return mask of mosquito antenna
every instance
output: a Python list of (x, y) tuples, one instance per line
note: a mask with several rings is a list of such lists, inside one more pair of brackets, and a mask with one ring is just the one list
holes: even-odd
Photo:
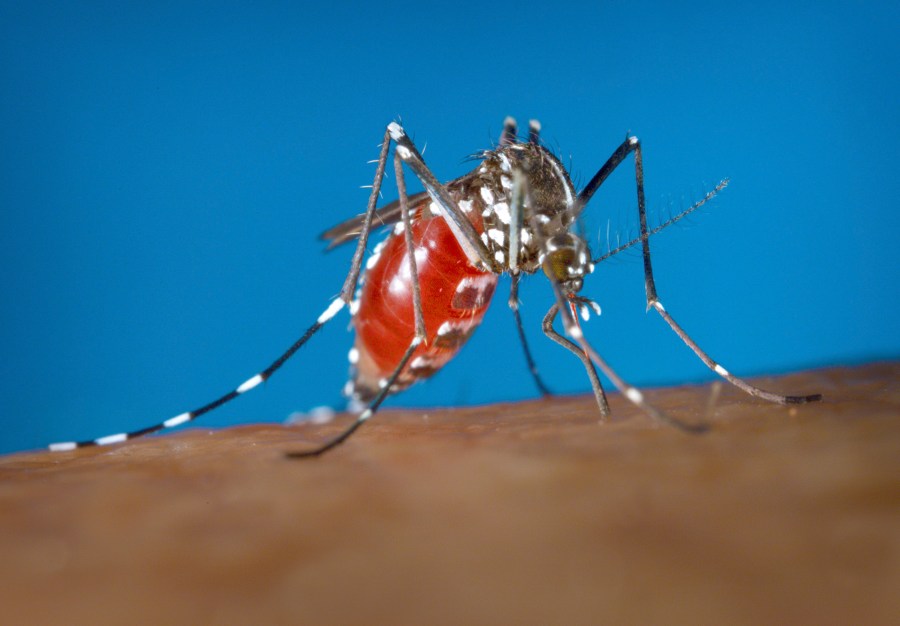
[[(706, 196), (688, 208), (675, 215), (648, 232), (647, 238), (658, 233), (667, 227), (681, 220), (698, 209), (709, 201), (728, 185), (730, 179), (724, 179), (712, 190), (706, 194)], [(592, 261), (597, 264), (643, 241), (643, 237), (639, 236), (625, 243), (620, 245)], [(609, 249), (609, 224), (608, 222), (607, 233), (607, 246)]]

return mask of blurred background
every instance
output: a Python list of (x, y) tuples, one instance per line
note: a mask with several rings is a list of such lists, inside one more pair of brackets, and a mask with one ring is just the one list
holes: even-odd
[[(898, 55), (896, 3), (680, 4), (634, 2), (456, 2), (439, 9), (412, 3), (270, 3), (254, 8), (182, 1), (139, 7), (117, 3), (4, 2), (0, 8), (0, 420), (0, 452), (135, 429), (192, 409), (229, 390), (267, 365), (311, 324), (338, 291), (349, 266), (349, 247), (325, 255), (318, 233), (364, 208), (384, 125), (400, 118), (438, 177), (449, 181), (474, 167), (463, 159), (497, 140), (505, 115), (542, 121), (545, 140), (583, 185), (629, 132), (642, 138), (650, 222), (660, 223), (730, 176), (731, 184), (707, 209), (653, 239), (654, 265), (661, 300), (698, 343), (733, 373), (749, 376), (899, 357), (898, 305)], [(589, 339), (627, 381), (644, 387), (706, 381), (715, 378), (654, 313), (646, 313), (639, 254), (619, 256), (599, 266), (583, 292), (602, 304), (603, 314), (585, 326)], [(388, 401), (389, 406), (465, 405), (536, 397), (505, 301), (509, 279), (504, 279), (485, 322), (456, 360), (432, 380)], [(264, 386), (197, 422), (202, 427), (263, 421), (277, 422), (318, 405), (340, 406), (350, 337), (345, 311)], [(552, 301), (548, 283), (538, 275), (523, 284), (523, 314), (538, 364), (550, 387), (563, 394), (589, 391), (580, 362), (542, 336), (539, 322)], [(631, 161), (596, 194), (584, 223), (594, 254), (637, 231)], [(392, 176), (385, 184), (385, 202), (396, 197)]]

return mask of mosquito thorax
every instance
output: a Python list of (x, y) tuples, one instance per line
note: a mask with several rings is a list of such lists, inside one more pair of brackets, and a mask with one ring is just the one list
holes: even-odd
[[(541, 241), (558, 232), (566, 232), (572, 221), (572, 207), (576, 197), (575, 189), (565, 169), (556, 157), (542, 145), (531, 143), (515, 143), (502, 146), (478, 155), (483, 159), (481, 165), (455, 189), (459, 206), (467, 213), (479, 211), (483, 227), (481, 238), (494, 260), (508, 271), (535, 272), (541, 267)], [(525, 177), (528, 193), (524, 201), (522, 226), (519, 233), (519, 254), (515, 265), (508, 259), (514, 171)]]

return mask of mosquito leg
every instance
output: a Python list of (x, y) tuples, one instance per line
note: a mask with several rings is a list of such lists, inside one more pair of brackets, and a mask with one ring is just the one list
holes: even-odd
[(599, 187), (613, 171), (630, 153), (634, 153), (636, 187), (645, 280), (645, 286), (648, 308), (654, 308), (688, 347), (692, 349), (707, 367), (734, 385), (751, 395), (780, 404), (797, 404), (821, 400), (821, 393), (802, 396), (783, 395), (760, 389), (733, 375), (706, 354), (675, 321), (665, 309), (658, 297), (653, 274), (649, 242), (650, 233), (647, 226), (646, 205), (644, 191), (642, 156), (640, 141), (635, 137), (628, 137), (609, 158), (578, 196), (575, 214), (581, 211)]
[(362, 424), (373, 416), (388, 395), (419, 345), (426, 340), (426, 330), (424, 320), (412, 232), (408, 206), (408, 198), (403, 174), (401, 157), (395, 153), (394, 164), (407, 252), (410, 262), (410, 273), (413, 286), (413, 300), (415, 320), (415, 335), (400, 361), (392, 373), (383, 383), (379, 392), (369, 405), (346, 430), (333, 439), (312, 450), (286, 453), (288, 458), (306, 458), (318, 456), (336, 447), (348, 439)]
[(385, 171), (391, 138), (390, 131), (386, 130), (381, 147), (381, 151), (377, 162), (375, 178), (373, 184), (361, 230), (351, 264), (351, 269), (346, 278), (339, 296), (342, 301), (348, 304), (352, 301), (356, 288), (364, 256), (366, 252), (367, 242), (371, 230), (373, 218)]
[(733, 375), (707, 355), (677, 323), (665, 309), (658, 297), (652, 270), (644, 193), (643, 178), (642, 156), (640, 144), (635, 137), (634, 142), (635, 173), (644, 264), (645, 284), (648, 308), (653, 307), (688, 347), (692, 349), (706, 366), (726, 380), (751, 395), (780, 404), (798, 404), (821, 400), (821, 393), (802, 396), (784, 395), (775, 393), (756, 387)]
[(566, 299), (558, 283), (550, 279), (557, 297), (557, 303), (552, 306), (545, 319), (545, 323), (549, 319), (551, 324), (557, 312), (560, 312), (566, 332), (579, 346), (581, 352), (592, 360), (626, 398), (658, 422), (668, 424), (688, 433), (695, 434), (706, 432), (709, 427), (705, 424), (692, 424), (683, 422), (661, 411), (652, 405), (646, 402), (641, 391), (625, 382), (600, 356), (587, 341), (575, 316), (571, 305)]
[(316, 448), (306, 451), (286, 452), (286, 458), (306, 458), (318, 456), (336, 447), (345, 441), (364, 423), (372, 417), (389, 394), (391, 389), (421, 342), (420, 337), (415, 337), (410, 344), (391, 376), (385, 381), (379, 392), (369, 405), (356, 419), (351, 425), (335, 438)]
[(151, 426), (128, 432), (124, 432), (89, 440), (54, 443), (49, 446), (50, 451), (66, 451), (84, 447), (118, 443), (187, 423), (221, 406), (256, 387), (268, 379), (310, 339), (315, 333), (338, 313), (352, 298), (358, 278), (375, 208), (383, 179), (391, 137), (387, 130), (384, 137), (366, 215), (350, 271), (345, 281), (339, 297), (331, 302), (317, 319), (298, 340), (266, 368), (248, 379), (234, 389), (214, 400), (194, 410), (185, 412)]
[(473, 266), (498, 274), (502, 273), (505, 269), (499, 262), (492, 258), (487, 248), (472, 224), (443, 185), (437, 179), (425, 164), (419, 152), (399, 124), (392, 122), (388, 127), (388, 132), (396, 144), (396, 152), (417, 176), (436, 205), (440, 207), (455, 238)]
[(552, 325), (559, 311), (559, 305), (555, 303), (551, 307), (547, 314), (543, 319), (542, 328), (545, 335), (558, 344), (571, 352), (582, 361), (588, 375), (602, 417), (607, 418), (610, 412), (606, 396), (593, 364), (587, 354), (575, 344), (556, 332)]
[(511, 290), (508, 304), (514, 315), (516, 326), (527, 364), (532, 377), (542, 396), (547, 397), (553, 395), (540, 376), (528, 344), (519, 310), (518, 289), (518, 285), (521, 274), (512, 274)]

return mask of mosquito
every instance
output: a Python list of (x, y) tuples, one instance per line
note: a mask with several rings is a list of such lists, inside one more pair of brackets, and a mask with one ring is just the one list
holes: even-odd
[[(581, 191), (577, 191), (561, 161), (540, 142), (540, 123), (531, 119), (527, 136), (520, 139), (515, 119), (507, 117), (498, 145), (477, 155), (480, 163), (472, 172), (441, 185), (400, 123), (392, 122), (386, 126), (366, 212), (322, 233), (330, 248), (356, 239), (350, 270), (340, 292), (299, 339), (267, 367), (214, 401), (149, 427), (90, 440), (51, 444), (53, 452), (117, 443), (190, 422), (262, 384), (345, 307), (349, 308), (356, 339), (348, 355), (352, 370), (344, 391), (356, 413), (355, 420), (335, 437), (311, 449), (286, 453), (289, 458), (315, 457), (344, 443), (359, 427), (374, 416), (387, 397), (435, 374), (456, 355), (481, 323), (501, 275), (511, 276), (509, 300), (530, 374), (542, 395), (550, 395), (530, 353), (519, 311), (518, 288), (522, 275), (544, 272), (556, 299), (542, 321), (543, 334), (579, 358), (585, 369), (602, 419), (611, 413), (597, 367), (628, 400), (656, 420), (691, 434), (706, 431), (706, 424), (686, 423), (661, 411), (645, 400), (641, 391), (621, 378), (586, 340), (578, 315), (587, 321), (591, 311), (599, 313), (599, 304), (579, 293), (596, 264), (621, 251), (641, 244), (647, 307), (654, 309), (709, 369), (748, 394), (779, 404), (798, 404), (821, 400), (821, 395), (784, 395), (759, 388), (733, 375), (699, 347), (666, 310), (658, 295), (651, 264), (650, 237), (705, 204), (728, 183), (724, 180), (697, 203), (651, 230), (647, 223), (641, 142), (628, 135)], [(583, 211), (602, 183), (633, 154), (640, 236), (595, 259), (576, 226)], [(376, 209), (392, 147), (398, 200)], [(384, 225), (394, 229), (365, 259), (370, 234)], [(403, 167), (410, 169), (425, 189), (421, 193), (407, 194)], [(553, 327), (559, 316), (563, 334)]]

